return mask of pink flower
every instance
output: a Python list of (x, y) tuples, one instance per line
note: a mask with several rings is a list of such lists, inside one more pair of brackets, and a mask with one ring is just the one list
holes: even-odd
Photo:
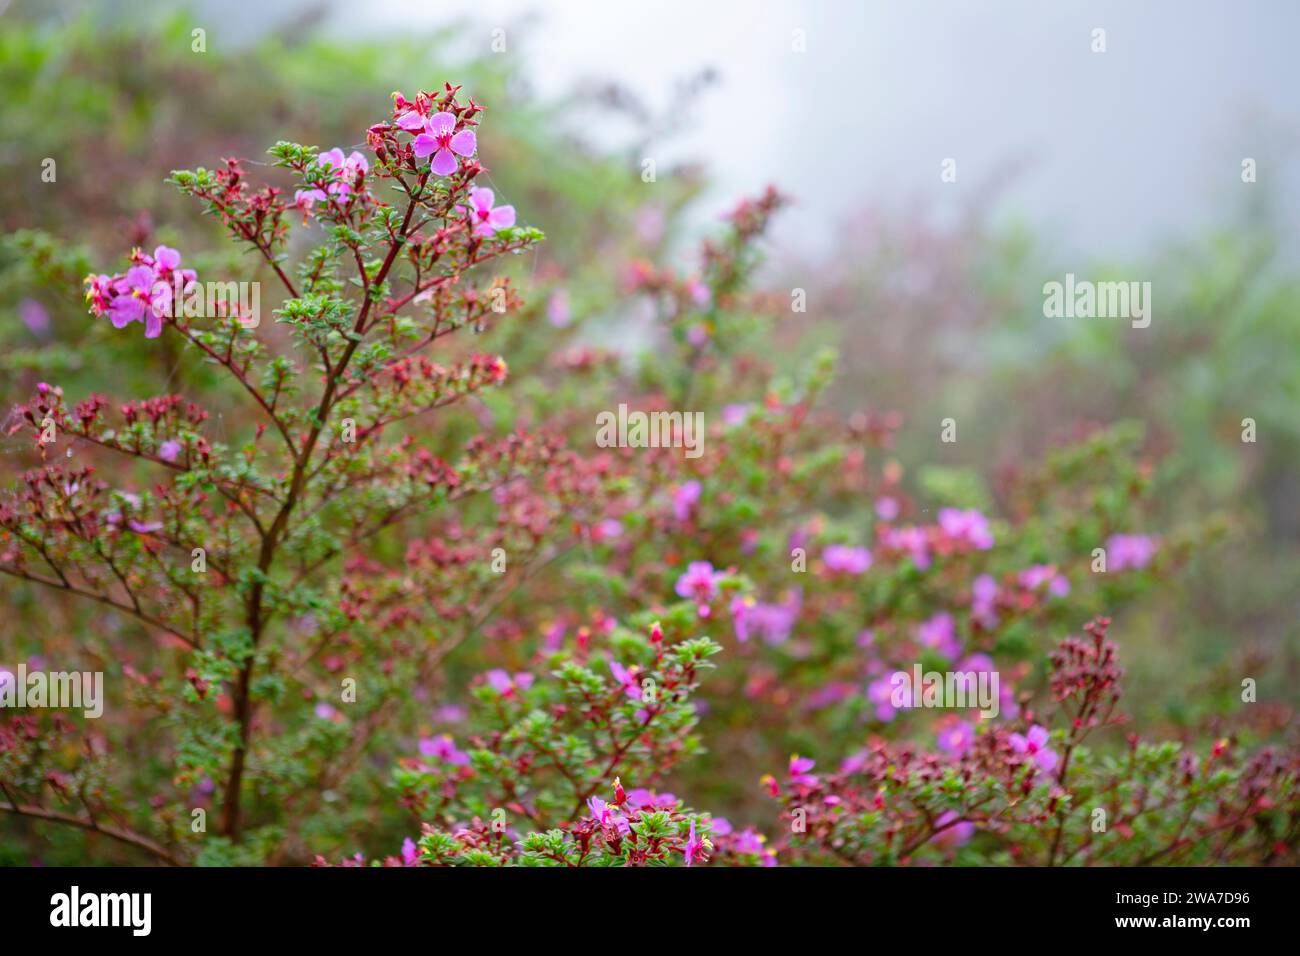
[(842, 545), (831, 545), (826, 548), (823, 554), (823, 562), (831, 573), (862, 574), (871, 566), (872, 560), (871, 554), (867, 548)]
[(951, 508), (942, 508), (938, 515), (940, 527), (949, 538), (966, 543), (979, 550), (987, 550), (993, 547), (994, 541), (985, 516), (976, 509), (963, 510)]
[(486, 674), (487, 684), (503, 696), (508, 697), (516, 697), (516, 691), (523, 691), (528, 689), (534, 681), (534, 677), (530, 673), (522, 672), (515, 674), (513, 679), (509, 673), (501, 669), (493, 669)]
[(961, 647), (956, 637), (954, 620), (948, 612), (940, 612), (918, 626), (917, 631), (917, 639), (924, 646), (932, 649), (950, 660), (954, 659), (961, 653)]
[(683, 848), (685, 860), (685, 864), (688, 868), (693, 864), (694, 860), (702, 858), (704, 844), (703, 840), (697, 839), (696, 830), (696, 823), (693, 818), (690, 823), (689, 836)]
[(721, 417), (725, 425), (731, 427), (743, 424), (746, 420), (750, 412), (750, 405), (747, 403), (735, 403), (724, 406), (721, 413)]
[(938, 735), (938, 745), (941, 750), (958, 757), (964, 755), (974, 743), (975, 735), (974, 728), (968, 722), (958, 722), (941, 731)]
[(668, 808), (675, 808), (679, 800), (673, 793), (658, 793), (642, 788), (635, 788), (627, 792), (627, 800), (629, 805), (637, 809), (653, 807)]
[(617, 661), (611, 660), (609, 666), (614, 678), (622, 685), (625, 695), (631, 700), (641, 701), (641, 687), (633, 672)]
[(443, 763), (453, 765), (466, 765), (470, 762), (468, 756), (457, 749), (451, 736), (446, 734), (433, 738), (422, 738), (418, 744), (420, 755), (427, 757), (435, 757)]
[(469, 198), (471, 205), (462, 207), (474, 225), (473, 234), (477, 236), (491, 236), (499, 229), (514, 226), (516, 219), (515, 209), (511, 204), (494, 208), (494, 193), (491, 189), (475, 187), (470, 190)]
[(547, 314), (548, 320), (555, 328), (563, 328), (570, 324), (572, 317), (567, 290), (560, 289), (552, 293), (548, 300), (547, 307)]
[(711, 562), (691, 562), (686, 572), (676, 582), (675, 591), (680, 597), (694, 599), (698, 604), (706, 605), (717, 596), (718, 583), (724, 575), (715, 571)]
[(630, 832), (630, 826), (628, 822), (616, 808), (597, 797), (589, 797), (587, 802), (592, 818), (602, 826), (613, 826), (619, 833), (624, 834)]
[(882, 521), (892, 521), (896, 519), (901, 511), (897, 500), (891, 497), (885, 496), (876, 500), (875, 505), (876, 514)]
[(890, 527), (881, 535), (881, 539), (889, 549), (908, 552), (918, 570), (927, 570), (931, 564), (930, 546), (925, 530), (914, 526), (898, 527)]
[(1114, 534), (1105, 542), (1108, 559), (1108, 570), (1117, 571), (1133, 569), (1138, 570), (1146, 566), (1154, 556), (1157, 550), (1157, 543), (1151, 536), (1138, 534)]
[(172, 298), (171, 286), (165, 283), (158, 283), (155, 271), (148, 266), (136, 265), (129, 269), (125, 275), (113, 284), (115, 295), (109, 307), (110, 320), (115, 328), (122, 329), (132, 322), (145, 321), (145, 338), (155, 338), (161, 334), (162, 326), (161, 316), (170, 310)]
[(159, 452), (159, 457), (163, 460), (169, 462), (175, 462), (182, 449), (181, 442), (174, 440), (167, 440), (160, 445)]
[(1068, 596), (1070, 589), (1069, 581), (1057, 573), (1054, 565), (1034, 565), (1019, 573), (1018, 580), (1022, 587), (1032, 591), (1046, 585), (1050, 594), (1057, 597), (1063, 597)]
[(1039, 725), (1034, 725), (1026, 735), (1015, 733), (1010, 735), (1009, 741), (1015, 752), (1029, 754), (1040, 769), (1049, 774), (1057, 765), (1059, 759), (1057, 753), (1046, 746), (1049, 739), (1049, 733), (1045, 728)]
[(932, 839), (936, 843), (945, 846), (955, 848), (968, 843), (975, 831), (975, 825), (967, 821), (955, 822), (958, 818), (955, 811), (947, 811), (935, 819), (935, 827), (938, 831)]
[(699, 481), (692, 480), (676, 487), (672, 494), (672, 503), (675, 518), (679, 521), (687, 521), (691, 516), (701, 496), (702, 487)]
[(405, 865), (410, 866), (416, 865), (419, 855), (416, 843), (408, 837), (404, 839), (401, 850), (401, 856)]
[(972, 597), (971, 614), (973, 618), (987, 628), (991, 628), (996, 625), (997, 617), (995, 610), (995, 604), (998, 591), (997, 581), (990, 575), (985, 574), (976, 578), (972, 585)]
[(752, 597), (736, 597), (730, 606), (737, 640), (743, 643), (752, 635), (757, 635), (770, 645), (777, 645), (785, 642), (789, 637), (801, 609), (801, 596), (796, 592), (784, 604), (757, 603)]
[(44, 335), (49, 331), (50, 323), (48, 311), (38, 302), (32, 299), (25, 299), (18, 305), (18, 312), (20, 319), (30, 332), (36, 335)]
[[(426, 119), (424, 126), (425, 131), (417, 136), (413, 143), (415, 156), (420, 159), (433, 154), (431, 169), (436, 175), (446, 176), (454, 173), (458, 167), (458, 162), (454, 153), (464, 157), (472, 156), (476, 148), (476, 135), (473, 130), (465, 129), (455, 133), (456, 117), (448, 112), (440, 112)], [(513, 208), (509, 214), (513, 224)]]
[(294, 205), (299, 208), (305, 211), (310, 210), (316, 201), (324, 201), (328, 198), (326, 193), (322, 190), (313, 188), (305, 190), (299, 189), (294, 192)]
[(818, 781), (817, 777), (808, 772), (816, 765), (813, 759), (800, 757), (796, 754), (791, 756), (788, 767), (788, 773), (794, 783), (806, 786), (815, 786)]
[(876, 706), (875, 712), (877, 719), (886, 722), (892, 721), (896, 714), (896, 709), (892, 703), (893, 693), (893, 687), (890, 676), (885, 674), (869, 684), (867, 690), (868, 700)]

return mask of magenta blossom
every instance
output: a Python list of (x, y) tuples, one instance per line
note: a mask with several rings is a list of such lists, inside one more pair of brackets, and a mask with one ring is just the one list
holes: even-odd
[(444, 734), (434, 738), (422, 738), (418, 745), (421, 755), (427, 757), (435, 757), (443, 763), (453, 765), (466, 765), (470, 762), (468, 756), (457, 749), (451, 736)]
[(1067, 597), (1071, 589), (1068, 580), (1064, 577), (1058, 574), (1054, 565), (1034, 565), (1021, 572), (1018, 577), (1019, 584), (1028, 590), (1034, 591), (1046, 586), (1049, 593), (1055, 597)]
[(167, 440), (162, 443), (159, 449), (159, 457), (163, 460), (169, 462), (175, 462), (182, 449), (181, 442), (174, 440)]
[(675, 518), (679, 521), (687, 521), (691, 516), (701, 496), (702, 487), (699, 481), (692, 480), (676, 487), (672, 493), (672, 504)]
[(827, 547), (823, 553), (823, 561), (827, 569), (833, 573), (840, 573), (857, 575), (863, 573), (870, 568), (872, 561), (871, 554), (867, 548), (842, 545), (832, 545)]
[(517, 218), (513, 205), (505, 205), (494, 208), (495, 197), (492, 189), (475, 187), (469, 191), (470, 206), (462, 207), (474, 225), (473, 234), (477, 236), (491, 236), (499, 229), (513, 226)]
[(162, 315), (170, 311), (172, 299), (171, 285), (159, 283), (153, 269), (143, 265), (136, 265), (129, 269), (123, 277), (114, 283), (113, 289), (116, 294), (111, 303), (109, 313), (110, 320), (115, 328), (122, 329), (132, 322), (145, 321), (145, 338), (157, 338), (162, 332)]
[(637, 809), (642, 809), (651, 807), (670, 808), (675, 808), (679, 802), (677, 797), (671, 793), (656, 793), (644, 788), (635, 788), (627, 792), (627, 801), (630, 806)]
[(693, 599), (700, 605), (706, 605), (717, 596), (719, 582), (723, 576), (720, 572), (716, 572), (710, 562), (701, 561), (690, 563), (687, 570), (676, 582), (675, 591), (680, 597)]
[(515, 674), (513, 679), (509, 673), (501, 669), (494, 669), (486, 673), (487, 683), (502, 696), (509, 697), (516, 696), (516, 691), (525, 691), (534, 683), (534, 676), (526, 671)]
[(949, 660), (955, 659), (961, 652), (961, 646), (956, 636), (954, 619), (950, 613), (940, 612), (918, 626), (917, 631), (917, 639), (924, 646), (934, 650)]
[(616, 661), (610, 659), (609, 666), (612, 674), (622, 687), (626, 696), (630, 699), (638, 701), (642, 700), (641, 688), (634, 672)]
[[(440, 112), (428, 118), (423, 125), (425, 131), (416, 136), (413, 143), (415, 156), (421, 159), (433, 154), (431, 169), (437, 175), (446, 176), (455, 172), (459, 165), (454, 153), (464, 157), (472, 156), (476, 148), (476, 135), (473, 130), (465, 129), (455, 133), (456, 117), (448, 112)], [(397, 122), (401, 126), (409, 113)], [(513, 223), (513, 208), (510, 215)]]
[(993, 547), (994, 539), (989, 529), (987, 520), (983, 514), (975, 509), (962, 510), (951, 508), (942, 508), (938, 514), (940, 527), (949, 538), (963, 542), (979, 550), (987, 550)]
[(893, 704), (893, 687), (890, 675), (883, 675), (868, 685), (867, 690), (868, 700), (875, 705), (875, 714), (877, 719), (886, 722), (892, 721), (896, 715), (896, 709)]
[(1047, 773), (1051, 773), (1058, 764), (1058, 754), (1046, 746), (1049, 739), (1049, 733), (1045, 728), (1039, 725), (1034, 725), (1025, 736), (1017, 733), (1011, 734), (1009, 739), (1012, 747), (1018, 753), (1029, 754), (1040, 769)]
[(998, 620), (995, 608), (998, 586), (996, 580), (990, 575), (984, 574), (977, 577), (972, 584), (972, 594), (971, 617), (988, 629), (995, 626)]
[(418, 849), (416, 843), (408, 837), (404, 839), (401, 849), (401, 856), (404, 864), (408, 866), (413, 866), (417, 864), (419, 855)]
[(595, 796), (588, 798), (587, 802), (592, 818), (602, 826), (613, 826), (619, 833), (624, 834), (630, 832), (630, 825), (616, 807)]
[(810, 758), (800, 757), (796, 754), (791, 756), (788, 768), (789, 776), (794, 783), (805, 786), (816, 786), (818, 778), (809, 772), (815, 765), (815, 761)]
[(930, 544), (924, 529), (912, 526), (885, 529), (880, 538), (887, 547), (895, 550), (908, 552), (918, 570), (927, 570), (931, 564)]
[(1131, 570), (1139, 570), (1145, 567), (1155, 555), (1158, 543), (1151, 536), (1139, 534), (1114, 534), (1106, 541), (1106, 549), (1109, 561), (1108, 569), (1112, 571)]
[(954, 848), (964, 845), (970, 840), (976, 829), (974, 824), (964, 820), (959, 822), (955, 811), (946, 811), (935, 819), (934, 825), (937, 832), (933, 838), (933, 842), (943, 846)]
[(938, 745), (941, 750), (958, 757), (964, 755), (974, 743), (975, 731), (971, 724), (964, 722), (958, 722), (941, 731), (938, 735)]
[(555, 328), (563, 328), (569, 325), (572, 319), (572, 314), (567, 290), (559, 289), (552, 293), (547, 302), (547, 314), (548, 320)]
[(696, 859), (702, 859), (703, 850), (707, 842), (696, 837), (696, 822), (692, 818), (689, 829), (689, 836), (683, 848), (686, 866), (690, 867)]

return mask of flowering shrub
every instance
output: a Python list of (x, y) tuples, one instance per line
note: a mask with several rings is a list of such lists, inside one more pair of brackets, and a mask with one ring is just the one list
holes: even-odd
[[(478, 149), (483, 107), (452, 88), (395, 99), (391, 116), (367, 129), (366, 153), (280, 143), (271, 149), (280, 185), (251, 183), (240, 160), (171, 175), (278, 288), (272, 323), (230, 291), (192, 310), (201, 277), (165, 244), (85, 281), (89, 313), (125, 335), (181, 342), (198, 361), (200, 398), (168, 393), (117, 403), (43, 382), (12, 418), (39, 457), (0, 503), (0, 572), (110, 609), (102, 630), (43, 649), (110, 668), (117, 680), (106, 730), (32, 712), (0, 717), (2, 809), (76, 827), (174, 863), (386, 862), (398, 865), (662, 865), (960, 861), (1009, 863), (1294, 861), (1296, 752), (1238, 743), (1275, 733), (1277, 713), (1261, 707), (1218, 722), (1211, 750), (1117, 739), (1120, 674), (1104, 617), (1048, 654), (1054, 637), (1150, 588), (1218, 534), (1213, 520), (1152, 532), (1143, 509), (1153, 467), (1130, 426), (1098, 430), (989, 486), (964, 471), (928, 469), (918, 494), (892, 453), (899, 417), (870, 409), (840, 415), (823, 401), (835, 369), (827, 352), (782, 368), (769, 348), (782, 297), (752, 291), (763, 235), (786, 199), (774, 189), (737, 207), (692, 272), (637, 259), (622, 269), (622, 288), (656, 324), (655, 349), (638, 363), (582, 344), (531, 357), (524, 382), (488, 344), (544, 311), (554, 337), (582, 326), (562, 288), (541, 307), (524, 303), (504, 257), (533, 249), (544, 236), (495, 193)], [(705, 413), (707, 453), (594, 445), (593, 414), (617, 405)], [(915, 668), (999, 679), (985, 719), (963, 719), (898, 690), (897, 675)]]

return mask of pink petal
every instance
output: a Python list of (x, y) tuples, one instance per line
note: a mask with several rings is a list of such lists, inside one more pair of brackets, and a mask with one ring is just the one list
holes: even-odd
[(1047, 730), (1043, 727), (1039, 725), (1035, 725), (1030, 730), (1027, 736), (1028, 742), (1038, 748), (1042, 748), (1047, 743), (1049, 735)]
[(425, 119), (418, 111), (412, 110), (405, 113), (396, 120), (397, 125), (401, 128), (410, 131), (414, 131), (423, 128), (425, 124)]
[(432, 135), (426, 133), (422, 133), (415, 138), (413, 142), (414, 154), (417, 158), (423, 158), (431, 154), (438, 148), (436, 138)]
[(444, 132), (454, 127), (456, 121), (454, 115), (448, 112), (440, 112), (428, 118), (425, 125), (426, 130), (430, 133)]
[(453, 136), (450, 141), (450, 145), (453, 150), (463, 156), (467, 157), (472, 155), (476, 148), (476, 135), (473, 130), (465, 129)]
[(457, 169), (458, 164), (456, 158), (449, 150), (443, 149), (439, 149), (434, 155), (431, 169), (435, 174), (444, 176), (449, 175)]
[(486, 188), (479, 188), (477, 187), (470, 190), (470, 200), (476, 210), (480, 211), (491, 210), (494, 204), (494, 194), (493, 190)]
[(155, 249), (154, 258), (158, 266), (168, 270), (173, 270), (179, 266), (181, 257), (178, 251), (169, 247), (160, 245)]
[(1025, 737), (1019, 733), (1010, 734), (1009, 741), (1013, 749), (1020, 753), (1024, 753), (1028, 748), (1028, 744)]
[(514, 226), (516, 219), (515, 208), (511, 205), (505, 205), (492, 210), (489, 216), (489, 223), (496, 228), (504, 228)]
[(336, 148), (321, 154), (317, 157), (317, 165), (324, 167), (330, 167), (333, 171), (341, 170), (344, 164), (344, 159), (342, 149)]
[(161, 335), (163, 322), (159, 316), (150, 311), (145, 319), (145, 338), (155, 338)]

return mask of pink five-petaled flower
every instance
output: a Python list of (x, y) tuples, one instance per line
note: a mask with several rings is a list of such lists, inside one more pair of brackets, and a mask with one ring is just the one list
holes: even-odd
[(614, 805), (607, 803), (600, 798), (593, 796), (588, 798), (587, 803), (593, 819), (602, 826), (613, 826), (621, 835), (630, 832), (630, 826), (628, 822)]
[(180, 442), (175, 440), (167, 440), (162, 443), (159, 449), (159, 456), (162, 460), (174, 463), (182, 450), (182, 446)]
[(470, 206), (463, 207), (474, 225), (473, 234), (480, 237), (493, 235), (498, 229), (514, 226), (516, 219), (515, 208), (511, 205), (505, 205), (494, 208), (495, 195), (491, 189), (475, 187), (469, 191)]
[[(424, 124), (425, 132), (418, 134), (413, 143), (415, 156), (420, 159), (433, 154), (431, 170), (438, 175), (446, 176), (455, 172), (458, 167), (458, 162), (453, 152), (463, 157), (470, 157), (476, 149), (476, 134), (471, 129), (464, 129), (455, 134), (456, 117), (448, 112), (440, 112), (428, 118)], [(406, 114), (398, 122), (401, 126), (410, 114)]]
[(110, 305), (109, 312), (110, 320), (115, 328), (122, 329), (132, 322), (145, 321), (145, 338), (157, 338), (162, 332), (162, 315), (170, 310), (172, 297), (171, 286), (165, 283), (157, 283), (157, 277), (152, 267), (137, 265), (129, 269), (123, 277), (114, 283), (113, 290), (116, 294)]
[(1056, 752), (1046, 746), (1049, 738), (1049, 733), (1045, 728), (1039, 725), (1034, 725), (1029, 731), (1027, 735), (1011, 734), (1009, 739), (1012, 747), (1016, 752), (1029, 754), (1038, 766), (1046, 773), (1052, 772), (1058, 764), (1058, 756)]
[(711, 562), (690, 562), (687, 571), (676, 581), (675, 590), (680, 597), (694, 599), (702, 609), (717, 596), (718, 582), (724, 575), (715, 571)]

